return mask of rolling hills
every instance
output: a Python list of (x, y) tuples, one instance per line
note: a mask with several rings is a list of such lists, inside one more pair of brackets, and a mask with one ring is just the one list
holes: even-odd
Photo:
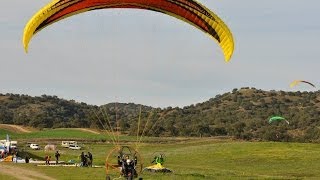
[[(131, 103), (111, 103), (101, 106), (89, 105), (85, 103), (79, 103), (72, 100), (66, 100), (53, 96), (43, 95), (39, 97), (32, 97), (27, 95), (7, 94), (0, 94), (0, 123), (22, 125), (40, 128), (90, 128), (110, 130), (110, 126), (120, 131), (124, 134), (132, 135), (137, 134), (137, 130), (149, 136), (232, 136), (236, 138), (250, 140), (290, 141), (303, 142), (320, 142), (320, 92), (304, 92), (266, 91), (258, 89), (245, 87), (240, 89), (234, 89), (230, 92), (219, 95), (204, 102), (183, 107), (184, 108), (175, 107), (157, 108)], [(275, 115), (284, 116), (290, 123), (290, 125), (281, 122), (269, 124), (267, 119)], [(141, 121), (139, 129), (138, 122), (139, 116)]]

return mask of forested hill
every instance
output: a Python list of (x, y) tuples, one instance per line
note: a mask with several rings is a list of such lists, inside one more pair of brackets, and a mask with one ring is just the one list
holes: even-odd
[[(114, 128), (117, 127), (124, 133), (131, 134), (136, 134), (139, 116), (141, 121), (139, 130), (147, 135), (158, 136), (232, 136), (242, 139), (272, 140), (279, 141), (320, 142), (320, 91), (312, 92), (299, 92), (268, 91), (258, 90), (254, 88), (241, 88), (212, 98), (205, 102), (180, 108), (176, 107), (168, 107), (163, 109), (129, 103), (110, 103), (99, 107), (62, 99), (55, 96), (49, 96), (33, 97), (25, 95), (5, 94), (0, 94), (0, 123), (24, 125), (42, 128), (77, 127), (87, 127), (104, 129), (108, 129), (109, 122)], [(286, 118), (291, 123), (279, 122), (269, 124), (268, 119), (274, 115), (278, 115)]]

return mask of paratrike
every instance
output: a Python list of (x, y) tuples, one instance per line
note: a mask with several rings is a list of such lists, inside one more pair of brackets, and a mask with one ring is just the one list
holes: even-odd
[[(110, 151), (106, 159), (106, 178), (107, 180), (111, 180), (111, 171), (118, 171), (120, 174), (120, 178), (123, 178), (122, 177), (128, 180), (133, 180), (134, 178), (138, 178), (138, 174), (142, 172), (143, 163), (142, 159), (138, 151), (135, 149), (129, 146), (116, 146), (115, 148)], [(142, 178), (139, 178), (139, 180), (142, 180)]]
[(173, 171), (163, 166), (163, 164), (165, 161), (165, 155), (163, 153), (159, 153), (161, 154), (156, 155), (151, 163), (154, 163), (154, 165), (149, 166), (143, 169), (143, 171), (147, 172), (158, 173), (156, 172), (163, 173), (170, 173)]

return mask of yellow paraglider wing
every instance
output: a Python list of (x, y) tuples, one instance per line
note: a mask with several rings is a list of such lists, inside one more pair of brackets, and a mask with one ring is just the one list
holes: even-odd
[(294, 81), (291, 83), (290, 84), (291, 89), (292, 88), (298, 84), (300, 82), (296, 80)]
[(226, 61), (229, 62), (234, 50), (234, 42), (233, 37), (229, 29), (219, 17), (207, 8), (194, 0), (94, 0), (54, 0), (48, 4), (37, 12), (28, 22), (25, 27), (23, 35), (23, 45), (26, 52), (28, 51), (28, 46), (31, 39), (35, 34), (47, 26), (58, 21), (73, 15), (93, 10), (112, 8), (130, 8), (143, 9), (160, 12), (174, 17), (184, 21), (198, 28), (216, 40), (222, 49)]
[(291, 89), (292, 88), (299, 84), (300, 83), (304, 83), (308, 84), (313, 87), (316, 88), (316, 86), (312, 83), (307, 81), (301, 80), (296, 80), (291, 83), (290, 84)]

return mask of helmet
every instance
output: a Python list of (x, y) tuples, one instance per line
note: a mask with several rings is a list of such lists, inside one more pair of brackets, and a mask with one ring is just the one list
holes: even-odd
[(126, 162), (128, 165), (132, 162), (131, 161), (130, 159), (127, 159)]

